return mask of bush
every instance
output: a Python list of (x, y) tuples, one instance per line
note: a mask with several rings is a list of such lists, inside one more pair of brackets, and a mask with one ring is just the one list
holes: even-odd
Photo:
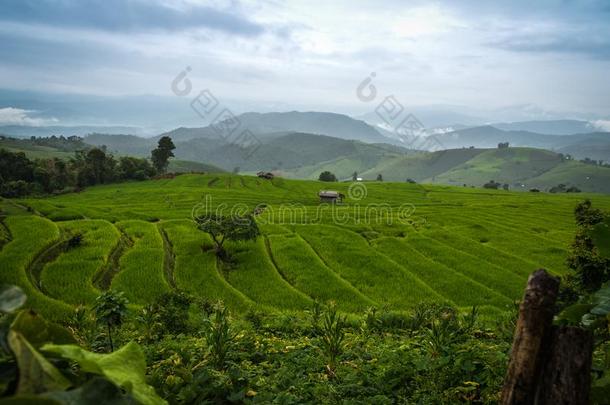
[(31, 184), (27, 183), (26, 181), (20, 180), (11, 181), (4, 183), (0, 186), (0, 196), (7, 198), (17, 198), (27, 196), (31, 192), (32, 188)]
[(155, 301), (153, 305), (158, 314), (159, 322), (164, 326), (164, 330), (169, 333), (175, 335), (187, 332), (188, 328), (189, 310), (192, 299), (190, 296), (182, 292), (171, 291), (163, 294)]
[(483, 188), (490, 189), (496, 189), (496, 191), (499, 187), (500, 189), (501, 183), (495, 182), (494, 179), (483, 185)]
[(323, 171), (319, 176), (319, 181), (330, 182), (335, 182), (338, 180), (337, 179), (335, 175), (329, 171)]

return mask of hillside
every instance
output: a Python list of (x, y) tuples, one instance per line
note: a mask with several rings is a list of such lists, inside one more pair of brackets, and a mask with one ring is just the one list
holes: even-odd
[(190, 161), (181, 160), (177, 159), (170, 159), (167, 171), (171, 173), (188, 173), (192, 172), (203, 173), (221, 173), (225, 171), (213, 165), (202, 163)]
[(505, 149), (493, 149), (484, 151), (473, 158), (436, 177), (435, 181), (450, 184), (458, 184), (481, 185), (489, 180), (493, 180), (503, 183), (507, 183), (514, 187), (516, 185), (520, 186), (531, 178), (536, 177), (562, 164), (563, 160), (558, 154), (540, 149), (524, 148), (507, 148)]
[[(0, 271), (0, 281), (19, 284), (33, 297), (30, 304), (52, 319), (60, 319), (72, 305), (90, 304), (100, 292), (92, 276), (106, 267), (106, 258), (115, 255), (110, 284), (114, 290), (124, 291), (133, 303), (144, 304), (173, 285), (206, 300), (222, 298), (233, 311), (244, 312), (255, 306), (270, 309), (306, 310), (314, 300), (335, 300), (343, 312), (361, 312), (372, 304), (406, 311), (421, 302), (449, 302), (458, 307), (480, 306), (485, 313), (502, 313), (512, 301), (521, 297), (524, 282), (531, 271), (542, 266), (558, 274), (564, 274), (566, 249), (575, 231), (570, 215), (576, 203), (585, 196), (520, 193), (398, 183), (359, 183), (366, 191), (356, 196), (349, 191), (350, 184), (340, 183), (331, 186), (348, 197), (343, 204), (320, 211), (317, 193), (329, 183), (280, 179), (264, 180), (255, 177), (220, 174), (203, 175), (182, 175), (177, 178), (95, 186), (77, 194), (66, 194), (45, 199), (3, 200), (4, 222), (14, 239), (0, 251), (0, 264), (14, 267)], [(267, 207), (257, 220), (263, 234), (256, 242), (230, 243), (227, 248), (236, 255), (232, 271), (224, 272), (210, 250), (210, 240), (188, 220), (194, 213), (237, 206), (251, 210), (263, 204)], [(60, 238), (61, 233), (83, 232), (85, 242), (58, 257), (48, 256), (40, 272), (31, 273), (46, 287), (42, 293), (17, 273), (29, 271), (26, 259)], [(144, 254), (157, 256), (142, 274), (127, 258)], [(610, 208), (610, 197), (587, 195), (600, 208)], [(25, 237), (33, 249), (14, 254), (10, 244), (20, 244)], [(149, 242), (129, 244), (117, 252), (118, 240), (128, 237), (135, 241), (145, 237)], [(67, 271), (75, 259), (90, 257), (77, 271)], [(370, 212), (363, 207), (384, 205), (387, 210)], [(22, 233), (23, 229), (36, 225), (36, 233)], [(168, 268), (163, 266), (170, 254), (173, 258)]]
[[(304, 112), (292, 111), (288, 112), (256, 113), (252, 112), (240, 114), (236, 117), (240, 124), (239, 131), (247, 129), (258, 135), (272, 134), (279, 132), (299, 132), (323, 135), (349, 140), (356, 140), (364, 142), (388, 142), (389, 139), (383, 136), (374, 128), (363, 121), (357, 120), (342, 114), (322, 112)], [(199, 128), (179, 128), (158, 136), (168, 135), (179, 141), (197, 138), (211, 138), (219, 136), (210, 126)]]
[(492, 126), (496, 128), (508, 131), (526, 131), (536, 133), (562, 136), (590, 132), (596, 129), (589, 121), (563, 119), (565, 120), (541, 120), (501, 123), (493, 123)]
[[(481, 126), (435, 135), (442, 147), (447, 149), (468, 147), (483, 148), (493, 148), (502, 142), (509, 142), (511, 146), (540, 148), (564, 153), (568, 153), (578, 159), (591, 158), (597, 160), (610, 161), (610, 133), (606, 132), (574, 133), (567, 135), (551, 135), (521, 130), (504, 130), (491, 126)], [(524, 125), (523, 128), (545, 128), (541, 125)]]
[(590, 165), (574, 160), (567, 160), (559, 154), (546, 150), (530, 148), (484, 149), (473, 149), (467, 148), (384, 158), (378, 165), (360, 173), (366, 179), (373, 180), (380, 173), (386, 181), (404, 181), (410, 178), (418, 182), (473, 186), (480, 187), (491, 180), (508, 184), (512, 189), (528, 191), (531, 187), (546, 190), (559, 184), (575, 186), (584, 191), (593, 192), (610, 193), (610, 168)]

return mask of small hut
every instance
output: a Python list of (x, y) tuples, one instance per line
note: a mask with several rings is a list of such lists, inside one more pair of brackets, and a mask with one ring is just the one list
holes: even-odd
[(344, 196), (344, 195), (336, 191), (328, 190), (323, 190), (319, 192), (319, 194), (320, 202), (339, 203), (341, 202)]

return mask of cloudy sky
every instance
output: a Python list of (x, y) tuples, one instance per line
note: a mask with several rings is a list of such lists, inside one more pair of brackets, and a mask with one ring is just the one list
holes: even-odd
[(437, 106), (481, 117), (492, 111), (510, 111), (515, 119), (568, 117), (610, 119), (610, 2), (602, 0), (422, 1), (297, 0), (293, 1), (105, 0), (2, 0), (0, 10), (0, 122), (38, 124), (63, 120), (23, 101), (39, 98), (76, 101), (80, 97), (107, 99), (144, 96), (166, 100), (177, 98), (171, 91), (172, 80), (188, 66), (193, 91), (185, 99), (206, 88), (235, 110), (322, 110), (361, 114), (374, 107), (356, 98), (356, 87), (373, 72), (379, 96), (393, 95), (407, 106)]

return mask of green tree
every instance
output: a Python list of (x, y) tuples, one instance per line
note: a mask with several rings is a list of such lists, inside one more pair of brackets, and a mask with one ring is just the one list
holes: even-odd
[(174, 157), (173, 150), (176, 148), (172, 140), (169, 136), (164, 136), (159, 139), (158, 143), (158, 147), (151, 152), (151, 159), (156, 170), (161, 173), (165, 172), (167, 168), (169, 162), (168, 161), (170, 157)]
[(380, 181), (384, 181), (383, 180), (382, 174), (378, 174), (376, 180), (382, 182)]
[(337, 180), (336, 176), (332, 173), (329, 171), (323, 171), (319, 176), (319, 181), (330, 182), (336, 182)]
[(114, 351), (112, 336), (113, 329), (121, 326), (126, 316), (128, 300), (124, 296), (123, 292), (114, 292), (110, 290), (97, 297), (93, 307), (97, 324), (107, 327), (108, 338), (111, 351)]
[(352, 175), (352, 181), (357, 181), (358, 177), (358, 173), (355, 171)]
[(575, 238), (571, 246), (570, 253), (567, 260), (568, 267), (572, 270), (570, 274), (566, 276), (566, 289), (562, 292), (565, 295), (571, 292), (572, 298), (565, 301), (574, 301), (578, 296), (587, 294), (598, 290), (606, 282), (610, 280), (610, 260), (601, 255), (591, 236), (591, 232), (596, 225), (604, 221), (606, 215), (599, 209), (593, 208), (590, 200), (585, 200), (577, 205), (574, 212), (577, 228)]
[(197, 219), (198, 229), (209, 234), (214, 242), (214, 247), (217, 257), (223, 260), (228, 260), (229, 258), (223, 246), (226, 240), (231, 240), (235, 241), (242, 240), (254, 240), (260, 233), (257, 223), (252, 215), (226, 217), (214, 214), (209, 214)]

